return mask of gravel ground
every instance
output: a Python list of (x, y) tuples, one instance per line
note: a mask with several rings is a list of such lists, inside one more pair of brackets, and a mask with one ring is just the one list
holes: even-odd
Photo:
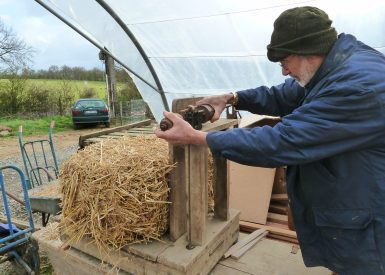
[[(10, 170), (4, 172), (4, 177), (5, 187), (7, 191), (13, 194), (19, 195), (22, 191), (21, 183), (19, 175), (15, 172)], [(16, 218), (23, 221), (28, 221), (24, 206), (17, 202), (12, 199), (8, 199), (8, 204), (11, 214), (11, 218)], [(77, 145), (73, 145), (56, 152), (59, 168), (60, 170), (60, 164), (73, 154), (76, 153)], [(3, 159), (0, 159), (0, 167), (8, 165), (14, 165), (20, 167), (24, 171), (23, 163), (20, 155), (14, 156)], [(10, 263), (6, 262), (6, 263), (0, 265), (0, 275), (11, 275), (15, 274)], [(34, 213), (33, 215), (34, 223), (37, 225), (41, 225), (41, 213)], [(0, 214), (4, 214), (4, 203), (2, 198), (0, 198)], [(41, 256), (41, 260), (44, 265), (46, 270), (47, 262), (46, 256)], [(51, 274), (52, 271), (45, 271), (41, 274)]]

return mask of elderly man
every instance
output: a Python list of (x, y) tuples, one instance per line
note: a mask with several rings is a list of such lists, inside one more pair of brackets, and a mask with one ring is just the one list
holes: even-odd
[(385, 56), (348, 34), (337, 35), (326, 12), (314, 7), (300, 7), (285, 11), (276, 19), (270, 43), (267, 47), (267, 55), (270, 61), (281, 63), (282, 74), (291, 76), (282, 84), (269, 88), (264, 86), (253, 89), (204, 98), (197, 104), (210, 103), (215, 109), (214, 120), (218, 119), (226, 104), (230, 103), (240, 110), (246, 110), (253, 113), (281, 116), (283, 120), (274, 127), (267, 126), (250, 129), (234, 129), (226, 131), (206, 133), (195, 130), (176, 114), (165, 112), (165, 116), (173, 121), (174, 127), (164, 132), (157, 128), (156, 135), (174, 144), (207, 144), (213, 153), (243, 164), (266, 167), (287, 166), (287, 185), (289, 200), (304, 261), (307, 266), (324, 266), (340, 274), (384, 274), (385, 256)]

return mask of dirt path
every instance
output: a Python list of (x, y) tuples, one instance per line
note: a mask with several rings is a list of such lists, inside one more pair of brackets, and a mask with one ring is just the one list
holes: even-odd
[[(61, 150), (70, 146), (76, 145), (78, 144), (79, 136), (94, 132), (102, 129), (98, 128), (84, 128), (86, 129), (72, 130), (64, 132), (55, 133), (53, 136), (53, 140), (55, 148), (55, 151)], [(3, 159), (18, 156), (20, 155), (20, 151), (18, 141), (18, 137), (14, 137), (9, 139), (0, 138), (0, 159)], [(48, 133), (47, 135), (35, 136), (31, 136), (23, 138), (23, 142), (36, 140), (41, 139), (48, 139)]]

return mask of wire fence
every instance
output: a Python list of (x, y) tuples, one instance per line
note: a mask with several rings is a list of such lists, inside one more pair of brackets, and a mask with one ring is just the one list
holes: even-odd
[(125, 101), (116, 102), (115, 106), (115, 124), (125, 125), (126, 124), (139, 121), (146, 119), (153, 119), (152, 114), (148, 106), (145, 101), (141, 99)]

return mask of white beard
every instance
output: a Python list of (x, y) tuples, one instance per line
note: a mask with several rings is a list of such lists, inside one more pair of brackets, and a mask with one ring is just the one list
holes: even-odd
[(314, 67), (311, 63), (310, 64), (306, 58), (307, 57), (302, 57), (300, 73), (299, 71), (298, 76), (294, 77), (296, 81), (299, 85), (303, 87), (307, 85), (313, 77), (316, 72), (318, 69), (318, 67)]

